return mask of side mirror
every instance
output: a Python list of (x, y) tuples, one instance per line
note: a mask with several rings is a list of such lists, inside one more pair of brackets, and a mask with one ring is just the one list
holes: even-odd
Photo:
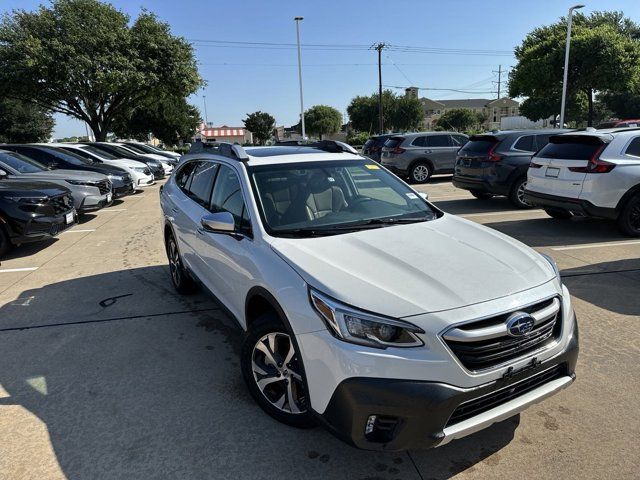
[(234, 218), (230, 212), (218, 212), (216, 213), (206, 214), (201, 219), (201, 225), (205, 231), (218, 233), (233, 233), (236, 231)]
[(0, 179), (4, 179), (8, 177), (8, 174), (5, 170), (1, 169), (0, 170)]
[(428, 201), (428, 194), (425, 192), (418, 192), (418, 194), (422, 199), (426, 201), (427, 199)]

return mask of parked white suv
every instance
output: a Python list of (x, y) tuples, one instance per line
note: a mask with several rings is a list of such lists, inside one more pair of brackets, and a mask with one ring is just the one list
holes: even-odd
[(578, 331), (570, 296), (553, 261), (509, 237), (439, 210), (390, 172), (339, 142), (320, 142), (310, 146), (245, 148), (220, 143), (202, 152), (187, 155), (161, 190), (164, 235), (173, 285), (181, 294), (191, 292), (197, 282), (207, 288), (246, 333), (241, 354), (242, 372), (252, 396), (267, 413), (286, 424), (303, 427), (319, 422), (339, 437), (360, 448), (393, 450), (433, 447), (467, 435), (514, 415), (573, 383), (578, 351)]
[(617, 220), (620, 231), (631, 236), (640, 236), (640, 128), (600, 130), (590, 129), (550, 137), (550, 142), (531, 159), (524, 201), (543, 208), (553, 218), (568, 219), (575, 215), (604, 218)]

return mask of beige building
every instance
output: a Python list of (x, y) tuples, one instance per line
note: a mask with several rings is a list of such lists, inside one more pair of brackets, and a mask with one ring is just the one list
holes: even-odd
[(410, 87), (405, 90), (405, 95), (419, 99), (423, 106), (425, 114), (424, 122), (426, 130), (433, 130), (437, 124), (438, 119), (448, 110), (457, 109), (468, 109), (475, 113), (482, 114), (487, 118), (483, 126), (486, 130), (492, 130), (500, 128), (502, 117), (519, 116), (519, 103), (511, 98), (505, 97), (498, 99), (467, 99), (445, 100), (433, 100), (428, 98), (418, 98), (418, 87)]

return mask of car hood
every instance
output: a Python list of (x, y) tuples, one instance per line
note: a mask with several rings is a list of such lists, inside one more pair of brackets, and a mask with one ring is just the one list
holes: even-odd
[(57, 169), (55, 170), (45, 171), (33, 173), (26, 173), (14, 176), (15, 178), (19, 178), (39, 180), (63, 180), (94, 181), (101, 181), (106, 179), (104, 174), (91, 171)]
[(23, 197), (44, 196), (55, 196), (70, 193), (70, 190), (62, 186), (56, 184), (45, 182), (28, 180), (12, 179), (2, 179), (0, 182), (0, 196), (19, 196)]
[(123, 168), (113, 165), (93, 163), (86, 166), (87, 170), (93, 171), (99, 173), (106, 175), (122, 175), (126, 173), (126, 172)]
[(114, 165), (119, 167), (136, 168), (143, 168), (147, 167), (146, 163), (139, 161), (127, 159), (117, 159), (115, 160), (110, 160), (108, 164)]
[(349, 305), (392, 317), (402, 317), (457, 308), (506, 296), (538, 286), (553, 279), (556, 275), (548, 262), (531, 248), (496, 231), (454, 216), (446, 214), (438, 220), (379, 228), (339, 235), (301, 239), (275, 238), (272, 242), (273, 250), (295, 269), (309, 285)]

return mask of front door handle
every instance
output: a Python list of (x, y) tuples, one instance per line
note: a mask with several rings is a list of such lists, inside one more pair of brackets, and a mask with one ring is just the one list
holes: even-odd
[(425, 150), (424, 153), (427, 154), (432, 153), (432, 150)]

